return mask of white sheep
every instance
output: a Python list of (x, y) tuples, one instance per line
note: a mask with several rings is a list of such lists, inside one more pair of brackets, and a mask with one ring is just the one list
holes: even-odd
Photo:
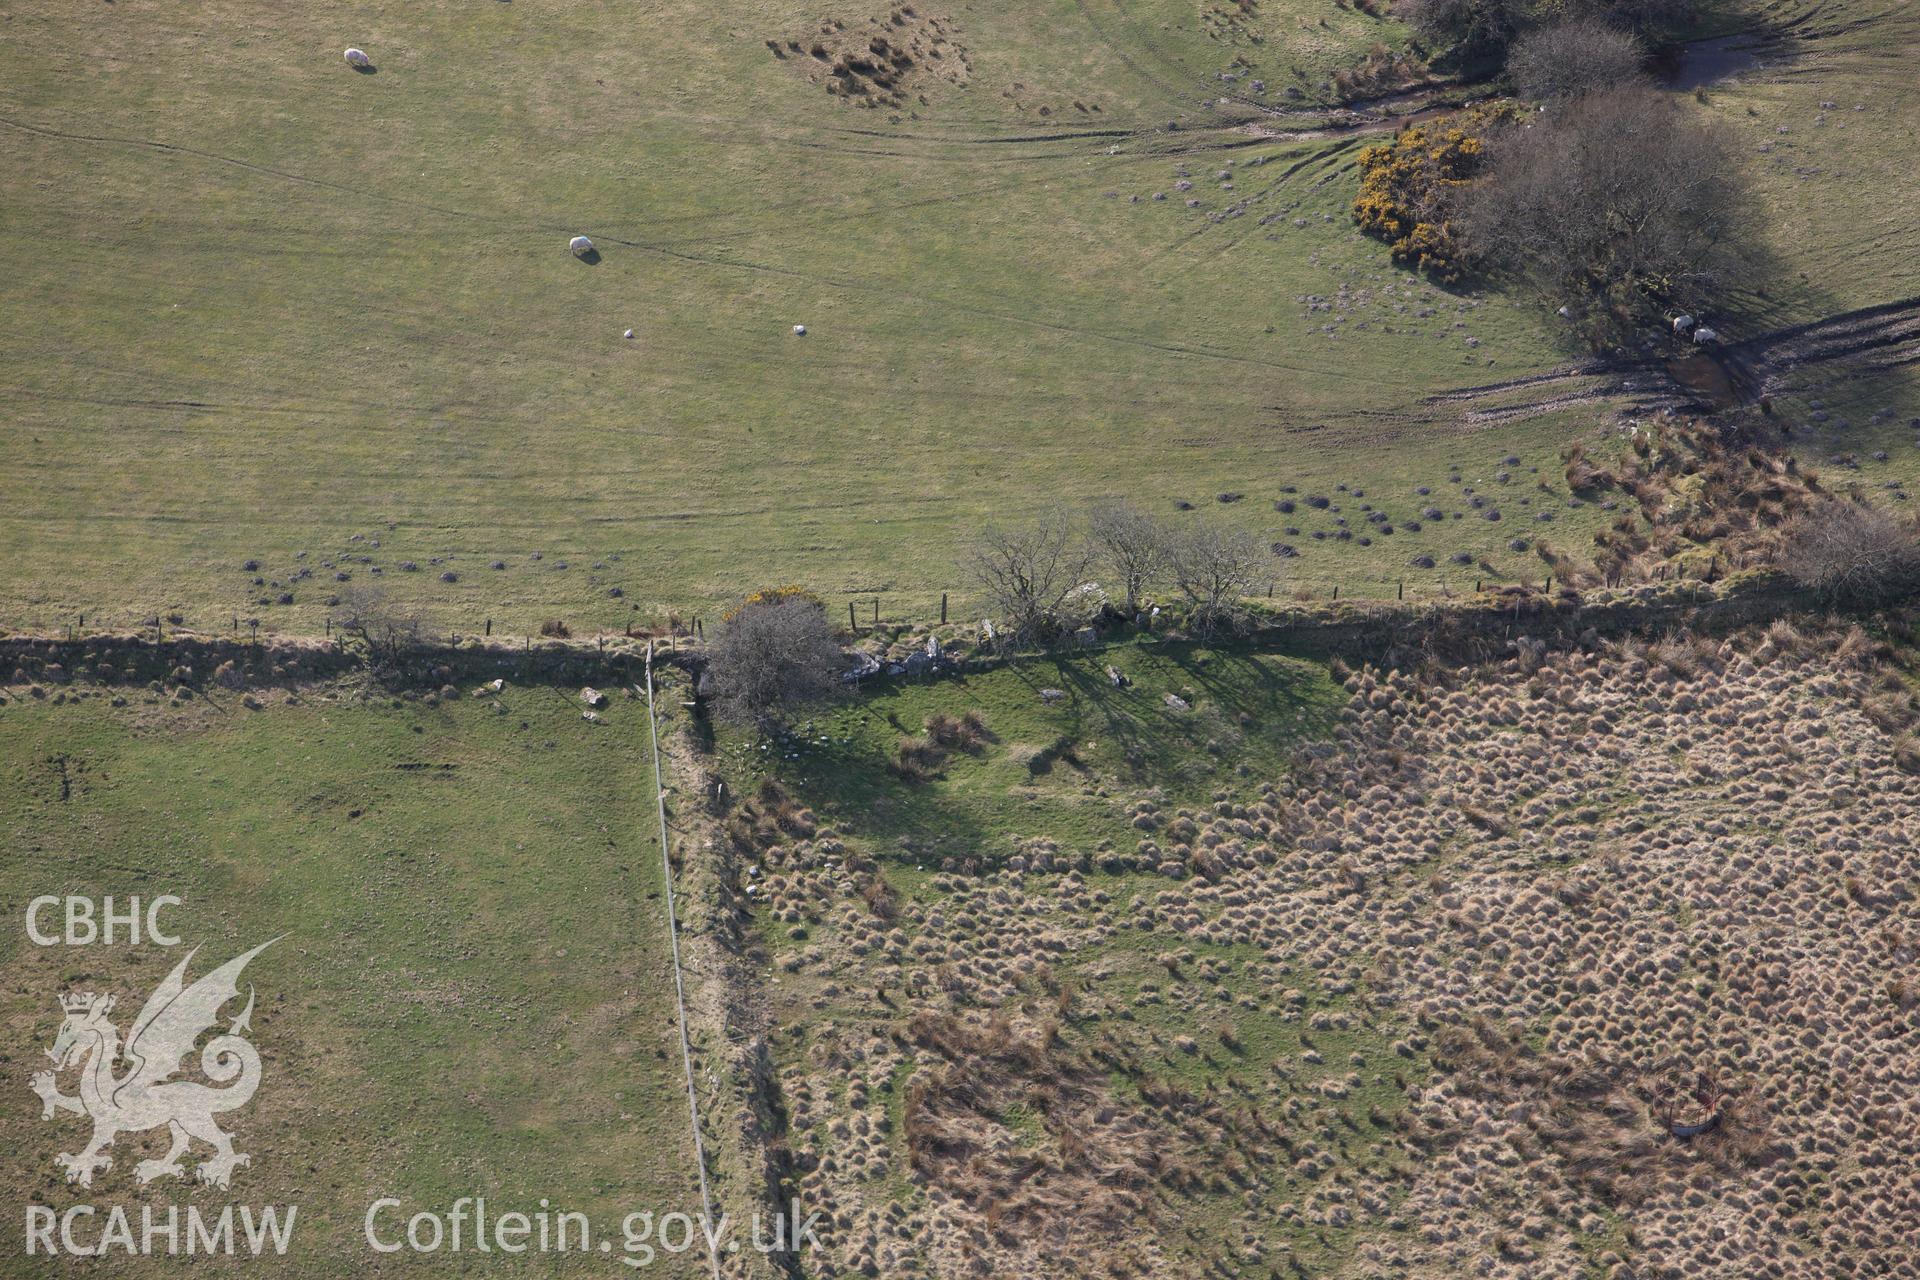
[(344, 52), (344, 57), (347, 63), (356, 68), (366, 68), (371, 67), (371, 59), (364, 51), (356, 47), (348, 47)]
[(584, 256), (594, 251), (594, 243), (585, 235), (576, 235), (569, 240), (569, 250), (575, 255)]
[(1719, 336), (1716, 330), (1703, 325), (1697, 328), (1693, 334), (1693, 341), (1697, 344), (1706, 344), (1716, 342)]
[(1674, 318), (1672, 322), (1673, 331), (1677, 334), (1685, 334), (1695, 326), (1695, 318), (1689, 314), (1682, 314)]
[(807, 327), (803, 324), (797, 324), (793, 326), (793, 332), (795, 336), (805, 336), (807, 332)]

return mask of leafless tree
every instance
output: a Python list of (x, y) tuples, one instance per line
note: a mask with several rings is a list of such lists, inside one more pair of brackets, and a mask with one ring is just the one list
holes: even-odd
[(425, 622), (415, 606), (395, 602), (379, 587), (355, 583), (341, 592), (332, 615), (333, 624), (340, 632), (363, 647), (375, 665), (383, 666), (395, 664), (426, 639)]
[(1506, 68), (1523, 96), (1537, 100), (1578, 97), (1593, 92), (1632, 85), (1646, 79), (1647, 50), (1632, 32), (1600, 17), (1582, 17), (1536, 29), (1517, 39), (1509, 53)]
[(1252, 534), (1207, 521), (1178, 529), (1171, 541), (1169, 555), (1172, 578), (1191, 606), (1191, 624), (1194, 631), (1205, 636), (1223, 627), (1237, 627), (1244, 619), (1241, 603), (1269, 568), (1269, 553)]
[(965, 568), (1004, 625), (1009, 642), (1018, 645), (1045, 642), (1083, 620), (1072, 604), (1086, 583), (1091, 563), (1091, 549), (1065, 517), (1054, 513), (1031, 525), (1013, 528), (990, 526), (984, 530), (972, 549)]
[(1557, 10), (1551, 5), (1544, 7), (1543, 14), (1550, 17), (1556, 10), (1574, 18), (1590, 17), (1599, 18), (1643, 34), (1684, 31), (1702, 5), (1699, 0), (1566, 0)]
[(1733, 141), (1722, 128), (1685, 111), (1650, 88), (1630, 88), (1587, 94), (1498, 133), (1489, 142), (1484, 177), (1463, 198), (1462, 226), (1473, 249), (1495, 265), (1534, 277), (1546, 293), (1583, 314), (1631, 315), (1648, 298), (1692, 309), (1708, 300), (1732, 264), (1745, 212), (1736, 176)]
[(1113, 584), (1124, 593), (1124, 610), (1130, 618), (1137, 612), (1146, 590), (1166, 570), (1169, 534), (1162, 522), (1123, 498), (1094, 504), (1088, 514), (1089, 537), (1096, 557)]
[(744, 604), (723, 622), (708, 650), (708, 671), (716, 713), (730, 722), (772, 728), (802, 708), (830, 701), (843, 692), (847, 659), (819, 602), (808, 596), (784, 595)]
[(1455, 45), (1470, 56), (1500, 52), (1532, 20), (1536, 0), (1396, 0), (1393, 13), (1430, 43)]
[(1833, 497), (1803, 513), (1783, 530), (1778, 560), (1780, 567), (1800, 585), (1815, 591), (1830, 603), (1864, 605), (1889, 600), (1920, 588), (1920, 546), (1913, 527), (1878, 507)]
[(1596, 18), (1644, 33), (1683, 29), (1699, 0), (1397, 0), (1393, 13), (1431, 43), (1452, 45), (1471, 58), (1499, 54), (1524, 33), (1566, 18)]

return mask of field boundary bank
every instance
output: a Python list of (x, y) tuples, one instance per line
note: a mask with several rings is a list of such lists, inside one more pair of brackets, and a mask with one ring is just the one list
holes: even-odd
[(721, 1280), (716, 1223), (706, 1165), (706, 1154), (689, 1035), (684, 975), (681, 958), (670, 838), (665, 809), (665, 780), (662, 772), (658, 720), (655, 708), (654, 649), (650, 641), (646, 650), (644, 676), (654, 783), (654, 798), (661, 847), (664, 897), (676, 998), (677, 1023), (683, 1063), (696, 1168), (703, 1209), (702, 1231), (705, 1236), (713, 1280)]
[[(65, 684), (112, 660), (122, 686), (158, 681), (234, 689), (317, 683), (358, 674), (381, 677), (400, 687), (435, 688), (450, 697), (457, 682), (506, 678), (524, 683), (561, 685), (595, 680), (637, 683), (644, 678), (649, 652), (668, 665), (697, 665), (703, 648), (685, 637), (663, 653), (652, 638), (621, 639), (603, 646), (551, 641), (534, 650), (476, 640), (419, 643), (394, 664), (375, 664), (359, 650), (313, 639), (224, 637), (189, 634), (158, 638), (142, 632), (104, 632), (74, 636), (15, 633), (0, 637), (0, 682)], [(1280, 607), (1253, 601), (1253, 625), (1242, 633), (1217, 636), (1218, 643), (1255, 648), (1284, 647), (1335, 656), (1371, 657), (1390, 649), (1425, 649), (1437, 656), (1479, 657), (1521, 635), (1539, 639), (1666, 630), (1724, 631), (1793, 612), (1830, 611), (1822, 599), (1772, 571), (1753, 571), (1718, 581), (1681, 580), (1596, 593), (1511, 589), (1448, 601), (1397, 604), (1365, 602)], [(1206, 638), (1179, 632), (1145, 633), (1128, 630), (1114, 638), (1059, 650), (971, 656), (945, 669), (977, 672), (1057, 653), (1096, 653), (1115, 646)]]

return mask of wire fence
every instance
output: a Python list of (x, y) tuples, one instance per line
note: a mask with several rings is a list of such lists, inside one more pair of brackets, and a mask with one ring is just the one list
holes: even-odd
[[(1362, 605), (1469, 602), (1493, 592), (1505, 598), (1520, 593), (1552, 594), (1558, 588), (1611, 591), (1683, 581), (1712, 584), (1727, 575), (1718, 558), (1691, 574), (1668, 562), (1641, 576), (1579, 574), (1571, 582), (1556, 571), (1537, 578), (1497, 575), (1301, 583), (1273, 580), (1247, 599), (1277, 605), (1343, 603)], [(709, 614), (664, 609), (653, 618), (631, 618), (614, 624), (573, 626), (552, 615), (534, 623), (485, 615), (460, 627), (412, 623), (422, 642), (453, 644), (478, 643), (529, 650), (549, 642), (576, 648), (590, 644), (604, 654), (609, 644), (660, 641), (670, 650), (684, 643), (704, 642)], [(229, 611), (223, 618), (188, 617), (182, 613), (149, 614), (131, 623), (111, 624), (115, 610), (77, 612), (57, 628), (18, 628), (15, 633), (77, 640), (91, 634), (146, 632), (156, 641), (186, 636), (337, 640), (364, 629), (346, 616), (330, 612), (321, 616), (319, 633), (274, 627), (269, 619)], [(831, 618), (844, 606), (846, 632), (855, 637), (885, 629), (982, 625), (979, 606), (957, 608), (955, 592), (941, 591), (936, 606), (930, 595), (894, 596), (900, 603), (883, 607), (889, 593), (866, 593), (823, 600)], [(393, 626), (387, 627), (387, 639), (396, 638)]]

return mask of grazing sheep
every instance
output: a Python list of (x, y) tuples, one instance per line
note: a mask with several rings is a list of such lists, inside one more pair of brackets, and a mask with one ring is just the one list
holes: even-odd
[(807, 332), (807, 327), (803, 324), (797, 324), (793, 326), (793, 332), (795, 336), (805, 336)]
[(1682, 314), (1674, 318), (1672, 322), (1673, 331), (1677, 334), (1684, 334), (1693, 329), (1696, 322), (1694, 317), (1689, 314)]
[(569, 250), (577, 256), (583, 256), (594, 252), (594, 245), (590, 238), (584, 235), (575, 235), (569, 242)]
[(1693, 332), (1693, 341), (1697, 344), (1706, 344), (1716, 342), (1719, 336), (1716, 330), (1706, 326), (1700, 326)]
[(368, 68), (372, 66), (370, 57), (362, 50), (356, 47), (350, 47), (344, 50), (345, 62), (356, 68)]

